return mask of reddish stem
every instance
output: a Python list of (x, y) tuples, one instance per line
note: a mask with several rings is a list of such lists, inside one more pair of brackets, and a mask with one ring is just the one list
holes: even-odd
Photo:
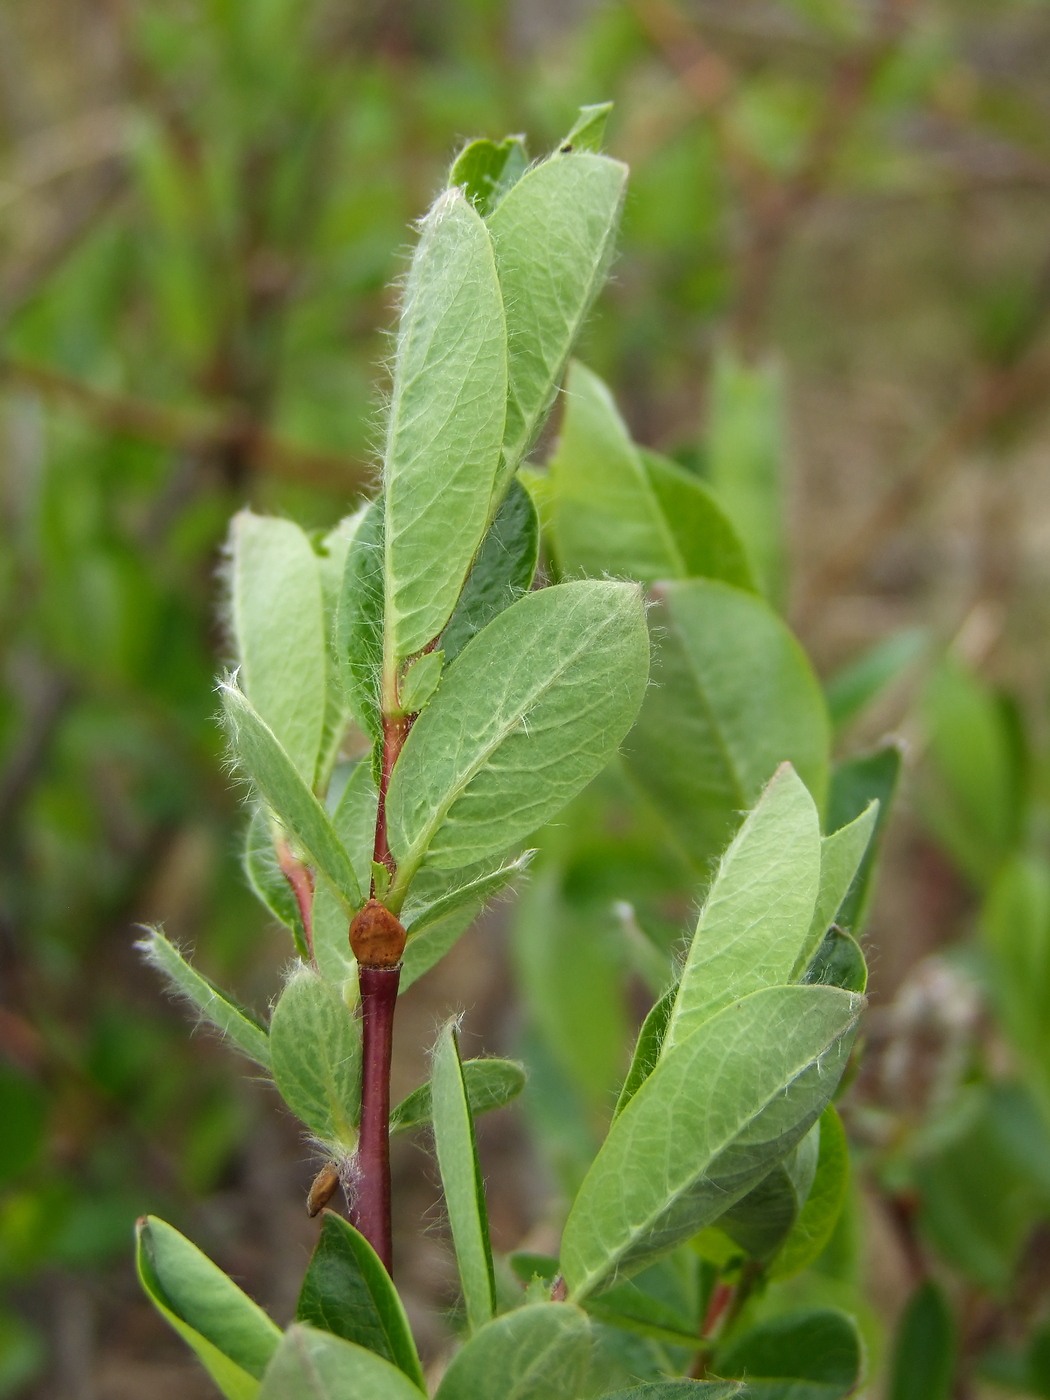
[(304, 931), (305, 939), (311, 960), (313, 960), (312, 907), (314, 893), (314, 881), (312, 871), (305, 866), (293, 856), (286, 841), (282, 840), (277, 843), (278, 863), (296, 898)]
[(391, 1188), (390, 1184), (389, 1141), (390, 1074), (393, 1024), (400, 974), (399, 965), (392, 968), (360, 967), (359, 976), (362, 1014), (363, 1056), (361, 1121), (357, 1158), (358, 1171), (352, 1215), (356, 1226), (373, 1247), (389, 1273), (392, 1269)]
[[(383, 729), (383, 748), (381, 778), (379, 792), (374, 850), (374, 861), (386, 865), (392, 876), (396, 871), (396, 865), (388, 844), (386, 814), (386, 798), (392, 771), (411, 727), (412, 719), (407, 716), (384, 716), (382, 721)], [(373, 897), (375, 892), (373, 881), (372, 891)]]

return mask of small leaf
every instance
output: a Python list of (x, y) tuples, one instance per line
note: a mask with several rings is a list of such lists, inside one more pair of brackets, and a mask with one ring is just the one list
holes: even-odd
[(330, 818), (338, 840), (349, 856), (360, 887), (366, 889), (371, 878), (378, 797), (378, 792), (372, 776), (370, 763), (365, 759), (355, 762)]
[(860, 657), (832, 675), (825, 685), (830, 718), (837, 732), (842, 730), (904, 673), (911, 670), (929, 647), (930, 638), (927, 629), (916, 627), (901, 629), (882, 639)]
[(488, 1323), (453, 1357), (436, 1392), (435, 1400), (576, 1400), (586, 1374), (591, 1348), (591, 1328), (585, 1315), (577, 1308), (561, 1303), (541, 1303), (523, 1306)]
[(449, 173), (448, 188), (458, 187), (483, 217), (489, 215), (508, 191), (525, 173), (528, 163), (523, 137), (509, 136), (499, 143), (486, 139), (473, 140), (458, 155)]
[(414, 725), (393, 772), (387, 806), (391, 848), (410, 877), (424, 857), (437, 869), (454, 869), (496, 855), (550, 819), (607, 763), (631, 725), (646, 686), (648, 643), (640, 594), (635, 586), (591, 581), (562, 585), (530, 593), (500, 614), (468, 644), (446, 673), (438, 694)]
[(233, 750), (240, 765), (282, 824), (300, 844), (321, 875), (326, 879), (351, 915), (361, 906), (362, 900), (354, 869), (334, 830), (326, 812), (296, 771), (275, 737), (237, 687), (226, 682), (221, 688), (224, 710)]
[(493, 498), (503, 439), (507, 398), (507, 331), (492, 242), (483, 219), (457, 189), (441, 194), (424, 221), (408, 279), (401, 315), (384, 465), (385, 516), (385, 666), (414, 654), (435, 638), (450, 617), (499, 495)]
[(849, 933), (834, 925), (827, 933), (809, 965), (800, 979), (804, 984), (834, 986), (861, 994), (867, 989), (867, 965), (861, 948)]
[(139, 1277), (145, 1292), (168, 1322), (192, 1348), (227, 1400), (252, 1400), (258, 1392), (258, 1380), (281, 1342), (281, 1329), (214, 1264), (177, 1231), (156, 1217), (148, 1216), (138, 1221), (136, 1258)]
[(613, 1117), (620, 1114), (655, 1068), (659, 1058), (678, 992), (678, 986), (676, 982), (667, 989), (650, 1010), (639, 1032), (630, 1068), (618, 1098)]
[(753, 593), (757, 587), (744, 545), (726, 514), (704, 482), (672, 460), (642, 447), (640, 455), (656, 499), (673, 535), (683, 562), (685, 576), (717, 579)]
[(796, 1223), (814, 1181), (818, 1161), (820, 1129), (819, 1120), (798, 1145), (760, 1182), (718, 1220), (718, 1227), (752, 1259), (767, 1263), (785, 1242)]
[(820, 1118), (819, 1150), (816, 1173), (802, 1209), (791, 1231), (769, 1269), (770, 1278), (789, 1278), (803, 1271), (821, 1254), (830, 1239), (845, 1204), (849, 1182), (849, 1153), (844, 1129), (834, 1105), (829, 1105)]
[(370, 504), (347, 553), (335, 625), (335, 646), (346, 697), (357, 724), (374, 742), (382, 739), (380, 704), (384, 599), (384, 504), (382, 498)]
[(857, 818), (821, 840), (819, 889), (809, 934), (796, 962), (796, 975), (810, 963), (848, 894), (870, 843), (878, 820), (878, 802), (873, 800)]
[(687, 1037), (708, 1018), (750, 992), (788, 982), (810, 928), (820, 875), (820, 833), (816, 809), (810, 794), (789, 764), (780, 767), (726, 852), (704, 904), (679, 982), (678, 993), (664, 1039), (663, 1054)]
[(451, 662), (473, 636), (529, 589), (536, 569), (539, 545), (539, 520), (529, 494), (518, 480), (513, 479), (474, 561), (453, 615), (441, 636), (441, 644), (447, 662)]
[(615, 1121), (573, 1205), (563, 1235), (561, 1261), (571, 1297), (581, 1299), (609, 1287), (698, 1233), (750, 1190), (803, 1137), (829, 1101), (845, 1064), (862, 1001), (837, 989), (792, 986), (759, 990), (725, 1009), (668, 1052)]
[[(485, 1112), (503, 1107), (517, 1097), (524, 1087), (526, 1077), (523, 1067), (515, 1062), (496, 1058), (471, 1059), (461, 1064), (470, 1112), (474, 1118)], [(428, 1124), (431, 1120), (431, 1085), (426, 1083), (415, 1090), (390, 1112), (390, 1133), (407, 1131)]]
[(399, 698), (401, 709), (407, 714), (415, 714), (421, 711), (429, 700), (438, 686), (445, 661), (444, 651), (437, 650), (422, 655), (409, 665), (399, 687)]
[(435, 897), (421, 902), (417, 901), (413, 889), (413, 899), (406, 903), (404, 922), (410, 943), (437, 923), (446, 919), (448, 915), (465, 907), (480, 908), (485, 901), (506, 888), (508, 884), (528, 867), (535, 852), (529, 850), (513, 861), (499, 865), (494, 869), (484, 870), (474, 878), (447, 888)]
[[(863, 1357), (861, 1340), (855, 1324), (846, 1314), (832, 1309), (815, 1309), (775, 1315), (757, 1324), (716, 1354), (715, 1367), (723, 1376), (746, 1377), (749, 1383), (763, 1379), (811, 1381), (818, 1385), (811, 1395), (834, 1400), (851, 1392), (859, 1382)], [(809, 1400), (809, 1392), (804, 1390), (801, 1400)], [(759, 1388), (758, 1396), (768, 1393)]]
[(304, 958), (310, 956), (299, 905), (294, 893), (278, 862), (274, 847), (271, 825), (264, 811), (258, 808), (253, 812), (246, 831), (243, 861), (245, 873), (253, 892), (276, 919), (292, 931), (297, 952)]
[(566, 153), (570, 150), (600, 152), (608, 117), (613, 108), (613, 102), (605, 103), (584, 105), (580, 107), (577, 119), (568, 133), (558, 145), (559, 152)]
[(297, 1322), (289, 1328), (276, 1355), (268, 1368), (258, 1395), (258, 1400), (419, 1400), (425, 1393), (387, 1360), (352, 1342)]
[(475, 1332), (494, 1316), (496, 1308), (495, 1283), (483, 1186), (477, 1154), (473, 1120), (453, 1023), (449, 1022), (440, 1033), (433, 1054), (431, 1086), (431, 1111), (436, 1150), (467, 1314), (468, 1325)]
[[(530, 169), (511, 189), (488, 220), (506, 312), (509, 355), (509, 390), (502, 470), (503, 479), (509, 480), (545, 421), (570, 352), (593, 301), (604, 281), (612, 254), (627, 177), (627, 167), (600, 155), (582, 154), (552, 158)], [(536, 230), (543, 229), (543, 276), (537, 276)]]
[(277, 738), (306, 784), (313, 786), (323, 734), (326, 696), (326, 636), (319, 560), (304, 532), (291, 521), (255, 515), (245, 509), (233, 517), (230, 539), (231, 617), (239, 664), (238, 680), (253, 706)]
[(146, 937), (136, 945), (148, 961), (166, 980), (174, 992), (186, 998), (202, 1017), (248, 1057), (265, 1069), (270, 1069), (270, 1047), (266, 1029), (194, 968), (160, 930), (149, 927)]
[(828, 826), (834, 832), (857, 818), (872, 801), (879, 802), (877, 820), (858, 872), (838, 912), (838, 922), (858, 935), (863, 931), (872, 895), (880, 845), (896, 792), (902, 764), (902, 751), (898, 744), (889, 744), (872, 752), (858, 755), (837, 764), (833, 770), (828, 801)]
[(389, 889), (390, 881), (390, 870), (385, 864), (373, 860), (371, 866), (374, 891), (374, 897), (381, 900), (385, 897)]
[(355, 1147), (360, 1106), (360, 1035), (356, 1019), (335, 988), (311, 969), (301, 966), (287, 984), (274, 1011), (269, 1032), (273, 1073), (277, 1086), (292, 1111), (323, 1141), (346, 1149)]
[(351, 1224), (332, 1211), (325, 1211), (320, 1235), (301, 1288), (295, 1319), (364, 1347), (394, 1364), (422, 1391), (426, 1390), (425, 1382), (409, 1323), (399, 1296), (387, 1272), (369, 1243)]

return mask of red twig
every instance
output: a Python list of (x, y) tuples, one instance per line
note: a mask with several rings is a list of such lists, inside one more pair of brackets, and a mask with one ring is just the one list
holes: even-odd
[[(375, 861), (386, 866), (392, 875), (396, 872), (395, 862), (388, 844), (386, 814), (386, 797), (392, 772), (411, 726), (411, 718), (407, 716), (383, 716), (383, 755), (377, 814), (374, 854)], [(372, 894), (375, 893), (373, 880)]]
[(278, 863), (295, 896), (298, 906), (309, 956), (313, 961), (312, 910), (314, 891), (314, 880), (312, 872), (293, 856), (286, 841), (281, 840), (277, 846)]
[(355, 1225), (372, 1245), (388, 1272), (392, 1274), (392, 1242), (389, 1140), (390, 1076), (393, 1020), (400, 976), (399, 965), (391, 968), (361, 967), (360, 972), (363, 1048), (362, 1105), (357, 1160), (358, 1174), (352, 1211)]

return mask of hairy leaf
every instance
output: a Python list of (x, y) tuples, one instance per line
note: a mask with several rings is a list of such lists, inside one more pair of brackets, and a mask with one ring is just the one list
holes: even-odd
[(881, 839), (893, 804), (902, 765), (902, 752), (899, 745), (891, 743), (869, 753), (861, 754), (837, 763), (832, 773), (828, 801), (828, 826), (834, 832), (857, 818), (871, 802), (878, 801), (878, 814), (873, 833), (856, 876), (838, 912), (838, 921), (857, 935), (863, 931), (872, 895)]
[(399, 686), (399, 700), (401, 708), (408, 714), (416, 714), (421, 711), (430, 699), (439, 684), (445, 661), (444, 651), (437, 650), (422, 654), (408, 666)]
[(380, 704), (384, 599), (384, 501), (380, 499), (370, 504), (356, 532), (346, 557), (335, 626), (335, 646), (346, 697), (357, 724), (374, 742), (382, 739)]
[[(526, 1077), (523, 1067), (516, 1062), (497, 1058), (482, 1058), (462, 1062), (463, 1078), (471, 1116), (476, 1117), (482, 1113), (503, 1107), (517, 1097), (524, 1087)], [(390, 1116), (390, 1133), (406, 1131), (430, 1123), (432, 1117), (431, 1084), (423, 1084), (392, 1109)]]
[(431, 1114), (436, 1150), (469, 1325), (474, 1332), (495, 1316), (496, 1292), (483, 1183), (478, 1162), (473, 1120), (453, 1022), (442, 1029), (434, 1049), (431, 1082)]
[(582, 1299), (635, 1272), (704, 1228), (755, 1185), (806, 1133), (829, 1101), (845, 1063), (861, 1000), (837, 989), (793, 986), (762, 989), (723, 1010), (666, 1054), (615, 1122), (578, 1195), (564, 1230), (561, 1258), (571, 1297)]
[(846, 898), (857, 875), (878, 821), (878, 803), (874, 800), (852, 821), (821, 840), (819, 888), (809, 933), (796, 961), (795, 969), (796, 975), (808, 966)]
[(663, 1380), (646, 1383), (638, 1386), (608, 1394), (604, 1400), (695, 1400), (730, 1400), (749, 1400), (747, 1388), (742, 1383), (717, 1381)]
[(413, 727), (393, 773), (387, 807), (391, 846), (400, 865), (412, 872), (425, 857), (438, 869), (454, 869), (499, 853), (547, 821), (601, 770), (629, 729), (644, 691), (648, 665), (648, 643), (640, 594), (633, 585), (587, 581), (531, 592), (500, 614), (467, 646), (445, 674), (438, 694)]
[(655, 1068), (659, 1060), (664, 1040), (678, 993), (677, 983), (669, 987), (649, 1011), (640, 1029), (628, 1074), (625, 1080), (615, 1107), (615, 1117), (620, 1114)]
[(483, 217), (490, 214), (508, 191), (525, 173), (528, 163), (523, 137), (509, 136), (499, 143), (486, 139), (471, 141), (457, 157), (450, 170), (448, 184), (449, 188), (458, 187)]
[(756, 591), (756, 583), (744, 546), (734, 527), (706, 484), (674, 461), (650, 450), (640, 449), (641, 460), (663, 515), (673, 535), (683, 562), (683, 576), (718, 579), (746, 591)]
[(425, 1381), (409, 1323), (399, 1296), (387, 1272), (367, 1240), (348, 1222), (332, 1211), (325, 1211), (320, 1235), (302, 1284), (296, 1311), (296, 1321), (333, 1334), (381, 1356), (399, 1368), (420, 1390), (425, 1391)]
[(849, 1181), (849, 1153), (844, 1129), (834, 1105), (828, 1105), (820, 1119), (818, 1159), (814, 1179), (794, 1226), (769, 1268), (770, 1278), (788, 1278), (807, 1268), (821, 1253), (830, 1239), (845, 1203)]
[(265, 812), (260, 808), (255, 808), (246, 831), (243, 859), (244, 870), (252, 890), (273, 916), (292, 931), (297, 953), (304, 958), (310, 955), (299, 905), (291, 886), (280, 867), (274, 847), (273, 830)]
[(457, 189), (441, 194), (423, 224), (407, 284), (400, 322), (384, 468), (385, 516), (385, 666), (412, 655), (432, 640), (451, 616), (465, 578), (489, 522), (506, 416), (507, 376), (507, 330), (492, 243), (483, 219)]
[(284, 1100), (313, 1133), (326, 1142), (352, 1148), (356, 1143), (356, 1127), (359, 1120), (361, 1044), (356, 1020), (337, 990), (311, 969), (302, 966), (290, 979), (274, 1010), (270, 1028), (271, 1061), (275, 1080)]
[(591, 1330), (587, 1318), (579, 1309), (565, 1304), (538, 1303), (521, 1307), (492, 1321), (479, 1331), (453, 1358), (436, 1392), (435, 1400), (576, 1400), (586, 1373), (591, 1347)]
[(867, 967), (864, 955), (858, 943), (848, 932), (833, 926), (827, 933), (809, 965), (799, 980), (806, 984), (836, 986), (852, 992), (863, 993), (867, 985)]
[(352, 1342), (297, 1322), (289, 1328), (276, 1355), (268, 1368), (258, 1395), (258, 1400), (419, 1400), (425, 1393), (387, 1360)]

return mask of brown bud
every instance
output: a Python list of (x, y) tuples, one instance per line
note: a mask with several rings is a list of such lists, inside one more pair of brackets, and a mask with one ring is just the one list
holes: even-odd
[(310, 1189), (307, 1202), (307, 1214), (312, 1218), (319, 1214), (331, 1199), (339, 1187), (340, 1179), (339, 1173), (334, 1163), (327, 1163), (316, 1176)]
[(358, 913), (350, 924), (349, 939), (352, 950), (359, 964), (364, 967), (377, 968), (394, 968), (400, 963), (406, 942), (406, 931), (395, 916), (378, 900), (370, 899)]

